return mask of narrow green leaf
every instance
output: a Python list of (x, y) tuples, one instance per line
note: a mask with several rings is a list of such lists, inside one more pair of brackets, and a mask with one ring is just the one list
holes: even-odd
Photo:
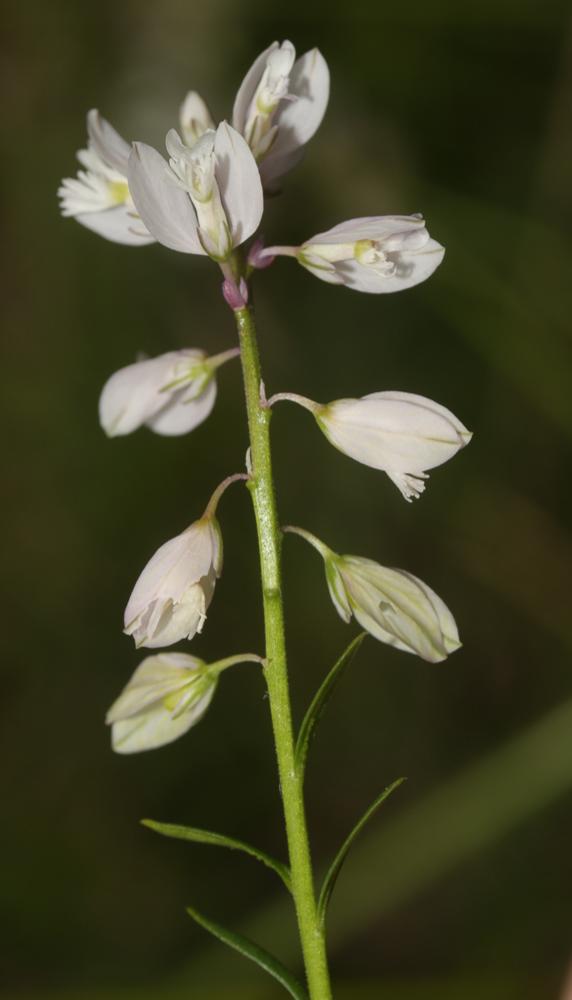
[(144, 819), (140, 823), (148, 828), (167, 837), (241, 851), (255, 858), (274, 871), (283, 881), (287, 889), (291, 892), (291, 878), (288, 866), (250, 844), (237, 839), (202, 829)]
[(367, 634), (366, 632), (362, 632), (352, 641), (336, 662), (321, 685), (307, 711), (300, 728), (297, 740), (295, 754), (296, 764), (300, 775), (303, 779), (309, 747), (314, 734), (315, 729), (327, 703), (346, 667), (350, 664)]
[(377, 797), (354, 827), (342, 845), (326, 874), (318, 901), (318, 916), (322, 927), (324, 927), (327, 909), (332, 892), (344, 862), (354, 841), (368, 821), (382, 804), (407, 778), (401, 777), (385, 788), (383, 792)]
[(305, 989), (287, 968), (272, 955), (245, 937), (229, 930), (209, 919), (191, 907), (187, 907), (188, 914), (202, 927), (225, 944), (256, 963), (273, 977), (297, 1000), (309, 1000)]

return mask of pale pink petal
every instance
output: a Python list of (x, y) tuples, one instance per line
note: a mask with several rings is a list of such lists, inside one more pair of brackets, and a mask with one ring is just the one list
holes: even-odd
[(182, 252), (205, 255), (204, 250), (198, 236), (196, 216), (189, 197), (169, 175), (170, 169), (166, 161), (154, 148), (143, 143), (134, 143), (129, 159), (128, 170), (129, 189), (138, 213), (149, 230), (159, 242), (171, 249)]
[(202, 393), (195, 399), (188, 400), (188, 390), (183, 389), (178, 392), (167, 405), (152, 417), (145, 422), (156, 433), (167, 436), (174, 436), (188, 433), (204, 421), (212, 411), (216, 398), (217, 393), (216, 380), (212, 378)]
[(233, 128), (223, 121), (217, 129), (214, 148), (216, 163), (215, 173), (230, 228), (234, 247), (239, 245), (255, 232), (262, 216), (264, 204), (263, 193), (258, 167), (246, 140)]
[(135, 213), (134, 209), (123, 204), (118, 206), (100, 211), (84, 212), (75, 216), (76, 220), (84, 227), (109, 240), (116, 243), (133, 246), (143, 246), (155, 242), (155, 237), (151, 235), (142, 221)]
[(88, 112), (87, 119), (87, 130), (92, 146), (104, 162), (125, 176), (127, 175), (127, 168), (131, 147), (110, 124), (106, 119), (102, 117), (97, 109), (93, 109)]
[(323, 243), (327, 244), (348, 243), (353, 243), (365, 240), (384, 241), (397, 233), (404, 234), (418, 230), (424, 232), (428, 237), (423, 217), (414, 215), (406, 216), (398, 216), (389, 215), (385, 216), (362, 217), (351, 219), (341, 223), (322, 233), (316, 235), (304, 242), (308, 244), (314, 244)]
[(266, 61), (270, 53), (280, 46), (276, 40), (265, 50), (260, 54), (249, 69), (240, 86), (235, 99), (232, 118), (232, 124), (235, 129), (242, 133), (245, 126), (248, 109), (266, 66)]
[(330, 80), (328, 67), (326, 62), (318, 49), (313, 49), (306, 53), (295, 62), (290, 75), (289, 94), (295, 96), (294, 100), (281, 102), (273, 120), (278, 129), (276, 138), (269, 152), (259, 165), (264, 185), (274, 182), (279, 175), (278, 168), (284, 173), (295, 162), (289, 159), (292, 153), (296, 152), (309, 141), (319, 127), (325, 113), (329, 97)]
[(396, 265), (394, 273), (390, 275), (385, 275), (376, 271), (374, 267), (364, 265), (356, 260), (345, 261), (335, 265), (345, 285), (355, 290), (376, 294), (396, 292), (415, 286), (430, 277), (443, 260), (445, 250), (438, 242), (430, 238), (419, 251), (399, 251), (394, 254), (389, 252), (386, 257)]

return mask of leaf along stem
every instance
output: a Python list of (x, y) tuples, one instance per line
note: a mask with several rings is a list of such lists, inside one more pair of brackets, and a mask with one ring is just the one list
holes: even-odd
[(207, 830), (175, 824), (163, 823), (148, 819), (141, 820), (142, 825), (160, 834), (171, 838), (214, 846), (218, 846), (240, 851), (254, 857), (276, 873), (281, 878), (287, 889), (291, 892), (291, 880), (288, 866), (269, 855), (265, 852), (241, 840)]
[(318, 914), (322, 930), (325, 931), (325, 923), (327, 908), (336, 882), (345, 860), (354, 841), (369, 820), (381, 805), (407, 778), (401, 777), (388, 786), (374, 801), (356, 824), (342, 845), (327, 872), (323, 883), (318, 902)]

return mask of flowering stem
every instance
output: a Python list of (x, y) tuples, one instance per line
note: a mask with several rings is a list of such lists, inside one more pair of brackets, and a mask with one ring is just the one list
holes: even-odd
[(271, 410), (260, 401), (261, 374), (253, 312), (249, 306), (235, 312), (240, 342), (251, 450), (252, 472), (248, 485), (253, 500), (259, 544), (266, 644), (266, 664), (264, 671), (267, 684), (285, 821), (292, 880), (292, 888), (306, 973), (311, 1000), (332, 1000), (323, 929), (318, 917), (303, 796), (302, 779), (296, 765), (286, 658), (280, 556), (281, 534), (277, 513), (271, 458), (269, 429)]

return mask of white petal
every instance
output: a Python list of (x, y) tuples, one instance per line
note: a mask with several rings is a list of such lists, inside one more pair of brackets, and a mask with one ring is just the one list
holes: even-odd
[(155, 702), (160, 701), (170, 693), (175, 692), (190, 682), (196, 674), (197, 669), (202, 666), (202, 661), (187, 654), (179, 653), (165, 653), (148, 657), (138, 666), (127, 684), (107, 713), (106, 722), (111, 723), (138, 713)]
[(133, 209), (122, 205), (99, 212), (86, 212), (75, 216), (76, 220), (83, 226), (111, 241), (121, 244), (135, 246), (142, 246), (155, 242), (155, 237), (151, 235), (140, 218), (136, 216)]
[(343, 222), (322, 233), (316, 235), (304, 242), (308, 244), (324, 243), (328, 244), (345, 243), (352, 243), (367, 239), (383, 241), (397, 233), (406, 233), (418, 230), (425, 230), (425, 223), (422, 217), (417, 215), (404, 216), (392, 215), (385, 216), (360, 217)]
[(102, 117), (97, 109), (93, 109), (88, 112), (87, 119), (87, 128), (89, 137), (94, 148), (103, 161), (112, 167), (124, 176), (127, 176), (127, 168), (131, 147), (110, 124), (106, 119)]
[(307, 143), (317, 130), (322, 120), (328, 103), (330, 80), (328, 66), (318, 49), (313, 49), (298, 59), (294, 65), (290, 77), (289, 93), (295, 96), (295, 100), (282, 102), (274, 118), (274, 124), (278, 126), (277, 137), (267, 156), (263, 159), (260, 165), (261, 176), (265, 184), (275, 181), (279, 174), (277, 170), (279, 164), (283, 172), (289, 168), (287, 157)]
[(188, 145), (192, 145), (204, 132), (210, 129), (214, 129), (215, 125), (208, 107), (204, 101), (197, 92), (192, 91), (188, 92), (180, 108), (179, 120), (183, 134)]
[(196, 216), (189, 197), (169, 176), (170, 168), (164, 159), (155, 149), (143, 143), (134, 143), (129, 159), (128, 172), (129, 189), (138, 213), (149, 230), (159, 242), (171, 249), (187, 253), (206, 254), (198, 238)]
[(262, 216), (264, 204), (263, 193), (259, 170), (251, 150), (243, 137), (224, 121), (216, 130), (215, 148), (216, 165), (215, 172), (217, 181), (229, 224), (234, 247), (239, 245), (255, 232)]
[(136, 582), (125, 611), (125, 628), (130, 629), (134, 621), (142, 615), (157, 600), (168, 600), (179, 602), (189, 587), (208, 575), (213, 561), (213, 536), (210, 522), (196, 522), (186, 531), (163, 544), (155, 553), (147, 563)]
[(137, 646), (143, 645), (148, 648), (158, 648), (171, 645), (185, 639), (189, 639), (202, 630), (207, 609), (215, 587), (209, 588), (207, 602), (207, 594), (202, 581), (188, 587), (176, 604), (171, 599), (157, 606), (157, 613), (153, 613), (147, 622), (144, 616), (139, 628), (133, 633)]
[(451, 412), (430, 400), (410, 393), (375, 393), (360, 400), (339, 400), (329, 405), (318, 418), (319, 425), (334, 446), (349, 456), (371, 467), (391, 472), (419, 474), (446, 461), (470, 440), (470, 433)]
[(377, 294), (395, 292), (415, 286), (430, 277), (442, 261), (446, 250), (436, 241), (430, 238), (422, 249), (415, 251), (401, 251), (387, 254), (388, 258), (396, 264), (396, 271), (391, 275), (383, 275), (371, 267), (361, 264), (357, 260), (345, 261), (335, 265), (338, 273), (346, 286), (359, 291)]
[(257, 57), (244, 78), (237, 93), (233, 108), (232, 124), (235, 129), (242, 133), (245, 125), (247, 112), (255, 92), (265, 69), (268, 55), (280, 46), (276, 40)]
[(217, 685), (213, 685), (188, 711), (177, 717), (173, 717), (162, 705), (125, 720), (112, 723), (112, 748), (117, 753), (128, 754), (145, 751), (169, 744), (181, 736), (200, 720), (205, 713), (213, 697)]
[(420, 656), (428, 662), (440, 662), (460, 645), (456, 625), (448, 608), (429, 587), (412, 575), (399, 570), (390, 569), (367, 559), (345, 555), (342, 562), (342, 572), (351, 601), (355, 617), (365, 628), (382, 641), (388, 641), (386, 635), (390, 636), (390, 643)]
[[(192, 352), (170, 352), (156, 358), (142, 361), (125, 367), (114, 373), (105, 384), (99, 400), (99, 417), (102, 428), (110, 437), (128, 434), (142, 425), (169, 404), (170, 395), (160, 392), (174, 377), (175, 368), (182, 356), (188, 356)], [(201, 352), (196, 352), (199, 358), (203, 356)]]
[(156, 415), (146, 421), (147, 425), (156, 433), (167, 436), (173, 436), (188, 433), (204, 421), (212, 411), (216, 399), (217, 391), (216, 380), (214, 376), (208, 383), (203, 392), (195, 398), (188, 400), (188, 388), (184, 388), (174, 395), (169, 403), (162, 408)]

